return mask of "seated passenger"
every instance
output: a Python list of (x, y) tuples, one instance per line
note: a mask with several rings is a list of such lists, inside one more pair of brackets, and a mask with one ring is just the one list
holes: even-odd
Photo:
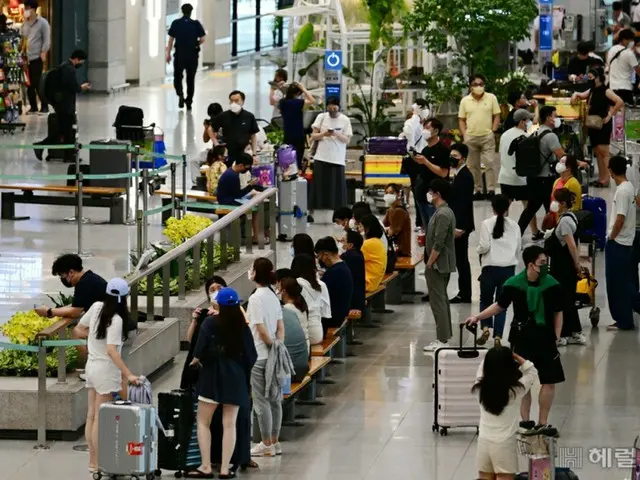
[(353, 281), (348, 265), (340, 258), (338, 248), (334, 237), (325, 237), (318, 240), (315, 247), (316, 256), (319, 264), (325, 271), (322, 277), (322, 281), (326, 284), (329, 293), (331, 308), (331, 318), (322, 318), (322, 324), (325, 337), (329, 328), (337, 328), (343, 323), (348, 315), (351, 305), (353, 289)]
[(300, 233), (293, 236), (291, 247), (291, 254), (293, 258), (299, 255), (308, 255), (313, 258), (315, 256), (314, 249), (314, 243), (312, 238), (308, 234)]
[(285, 330), (285, 345), (288, 351), (296, 374), (292, 377), (292, 381), (297, 383), (302, 381), (309, 371), (310, 345), (307, 337), (308, 331), (308, 307), (302, 295), (302, 288), (294, 278), (290, 277), (284, 277), (280, 283), (280, 294), (283, 305), (283, 318)]
[(412, 241), (411, 236), (411, 218), (404, 205), (402, 199), (402, 192), (400, 188), (397, 184), (389, 184), (386, 188), (384, 198), (385, 203), (388, 209), (383, 221), (383, 225), (387, 228), (387, 233), (395, 246), (398, 256), (403, 257), (411, 257), (411, 245)]
[(296, 278), (302, 289), (301, 293), (308, 307), (308, 333), (310, 346), (322, 343), (323, 338), (322, 317), (327, 318), (331, 316), (331, 307), (329, 294), (327, 286), (324, 282), (319, 280), (316, 269), (315, 258), (305, 254), (295, 256), (291, 266), (291, 275)]
[(377, 218), (372, 215), (366, 215), (361, 219), (361, 223), (365, 239), (361, 249), (365, 262), (366, 293), (375, 291), (380, 285), (384, 277), (387, 264), (387, 252), (381, 239), (384, 234), (383, 230)]
[(363, 242), (362, 236), (357, 231), (348, 230), (344, 244), (345, 252), (341, 255), (341, 259), (347, 264), (351, 273), (353, 282), (353, 289), (351, 305), (351, 310), (363, 311), (365, 306), (365, 288), (366, 284), (365, 275), (365, 261), (361, 249)]
[(206, 172), (207, 186), (207, 193), (210, 195), (216, 195), (217, 190), (220, 177), (227, 169), (225, 162), (226, 152), (226, 148), (220, 144), (208, 151), (207, 158), (207, 165), (208, 167)]
[(340, 207), (334, 210), (332, 220), (334, 224), (335, 232), (334, 236), (335, 236), (337, 241), (343, 241), (345, 236), (345, 232), (349, 230), (355, 230), (356, 225), (354, 220), (352, 218), (352, 211), (349, 207), (345, 206), (344, 207)]
[(241, 154), (231, 168), (228, 168), (219, 178), (217, 190), (217, 200), (220, 205), (240, 205), (239, 200), (249, 194), (254, 196), (256, 192), (253, 187), (254, 181), (242, 189), (240, 183), (240, 175), (250, 170), (253, 163), (253, 158), (247, 154)]

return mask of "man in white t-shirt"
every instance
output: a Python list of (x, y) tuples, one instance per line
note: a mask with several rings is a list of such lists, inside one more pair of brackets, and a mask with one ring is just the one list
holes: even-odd
[(635, 294), (632, 277), (632, 268), (633, 244), (635, 235), (636, 215), (636, 198), (634, 186), (626, 178), (627, 162), (626, 158), (622, 156), (613, 156), (609, 162), (609, 170), (617, 186), (614, 198), (605, 250), (605, 270), (607, 293), (609, 309), (614, 322), (608, 329), (613, 330), (631, 330), (635, 328), (633, 317), (633, 302)]
[(308, 221), (313, 222), (312, 212), (316, 209), (327, 209), (332, 211), (347, 204), (346, 185), (346, 174), (345, 170), (347, 147), (353, 134), (350, 118), (340, 112), (340, 100), (336, 97), (330, 97), (327, 101), (327, 112), (319, 115), (313, 124), (312, 142), (317, 142), (317, 147), (313, 159), (313, 182), (311, 200), (309, 211)]
[(633, 88), (633, 73), (640, 74), (640, 67), (634, 51), (631, 47), (634, 44), (635, 34), (630, 28), (619, 31), (619, 43), (615, 45), (608, 51), (607, 56), (606, 70), (609, 75), (609, 80), (610, 88), (627, 104), (634, 105)]

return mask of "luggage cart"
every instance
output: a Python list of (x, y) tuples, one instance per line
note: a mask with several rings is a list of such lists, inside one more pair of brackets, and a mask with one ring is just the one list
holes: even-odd
[[(154, 123), (147, 126), (125, 125), (118, 125), (114, 124), (116, 131), (116, 138), (119, 140), (128, 140), (143, 150), (159, 154), (165, 154), (164, 139), (164, 131)], [(154, 156), (151, 160), (136, 160), (132, 159), (131, 166), (132, 169), (145, 169), (152, 170), (164, 167), (167, 163), (166, 158)], [(149, 178), (147, 187), (151, 196), (166, 183), (166, 176), (157, 174)], [(139, 191), (143, 192), (145, 187), (141, 182)]]
[[(587, 249), (585, 256), (582, 251), (579, 252), (581, 259), (587, 260), (590, 264), (590, 270), (588, 274), (585, 278), (579, 280), (576, 295), (576, 308), (581, 309), (590, 307), (589, 318), (593, 327), (597, 327), (600, 319), (600, 309), (596, 304), (596, 291), (598, 284), (596, 278), (596, 255), (598, 250), (597, 237), (591, 237), (588, 242), (581, 242), (580, 251), (584, 245)], [(584, 284), (587, 288), (587, 292), (584, 292)]]
[(385, 213), (386, 209), (383, 199), (385, 187), (390, 183), (394, 183), (400, 186), (404, 192), (406, 187), (410, 187), (411, 183), (410, 179), (408, 175), (401, 174), (403, 155), (380, 155), (370, 154), (365, 151), (362, 172), (362, 176), (364, 187), (363, 196), (371, 199), (373, 204), (380, 214)]
[(640, 155), (640, 107), (633, 107), (625, 104), (624, 111), (624, 127), (622, 130), (622, 141), (612, 141), (611, 146), (618, 150), (618, 153), (624, 156), (633, 155)]
[[(532, 435), (530, 436), (518, 434), (517, 439), (517, 444), (518, 454), (527, 458), (528, 470), (528, 479), (544, 479), (555, 480), (556, 474), (555, 462), (557, 445), (557, 438), (541, 435)], [(517, 477), (523, 477), (522, 473)]]

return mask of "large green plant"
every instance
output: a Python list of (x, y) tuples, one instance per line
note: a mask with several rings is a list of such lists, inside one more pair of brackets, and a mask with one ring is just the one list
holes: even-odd
[(370, 44), (372, 49), (375, 50), (379, 47), (380, 40), (385, 46), (393, 43), (393, 25), (397, 22), (401, 22), (408, 12), (407, 6), (404, 0), (365, 0), (369, 13), (370, 37)]
[(356, 87), (358, 92), (352, 95), (352, 102), (349, 108), (351, 116), (359, 121), (363, 126), (367, 138), (378, 136), (385, 136), (391, 134), (391, 124), (389, 116), (386, 113), (386, 109), (393, 105), (384, 91), (387, 83), (391, 79), (385, 79), (384, 82), (382, 92), (379, 96), (375, 97), (374, 88), (369, 88), (367, 93), (359, 80), (363, 77), (370, 78), (370, 74), (366, 70), (360, 71), (353, 71), (347, 67), (343, 67), (343, 75), (347, 76)]
[(453, 57), (452, 67), (459, 72), (466, 68), (468, 74), (477, 73), (484, 74), (490, 83), (506, 74), (507, 68), (498, 62), (498, 51), (510, 43), (522, 40), (528, 36), (530, 25), (538, 13), (536, 0), (415, 0), (413, 12), (405, 18), (405, 27), (410, 32), (414, 32), (423, 38), (426, 49), (435, 54), (451, 53)]

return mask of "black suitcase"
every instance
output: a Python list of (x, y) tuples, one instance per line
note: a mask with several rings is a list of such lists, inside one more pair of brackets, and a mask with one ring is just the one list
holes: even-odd
[[(125, 150), (91, 150), (89, 154), (89, 163), (92, 174), (97, 175), (116, 174), (129, 173), (131, 170), (131, 163), (130, 154)], [(131, 179), (129, 178), (95, 180), (91, 183), (96, 187), (119, 188), (129, 188)], [(106, 140), (101, 140), (97, 141), (92, 141), (90, 145), (129, 145), (130, 141)]]
[[(84, 176), (90, 174), (90, 165), (80, 165), (80, 170)], [(76, 175), (76, 164), (70, 164), (67, 169), (67, 175)], [(67, 179), (67, 186), (71, 187), (76, 186), (76, 179)], [(83, 186), (87, 187), (91, 186), (91, 180), (83, 180)]]
[(144, 138), (143, 126), (144, 122), (144, 113), (141, 108), (128, 106), (120, 106), (113, 125), (116, 130), (116, 138), (119, 140), (129, 140), (135, 144), (142, 142)]
[[(48, 114), (47, 120), (48, 138), (57, 140), (52, 142), (54, 144), (62, 144), (63, 139), (62, 138), (59, 127), (56, 113), (52, 112)], [(65, 158), (65, 154), (69, 155), (66, 150), (57, 150), (48, 150), (46, 160), (61, 160)], [(76, 118), (76, 126), (77, 124), (77, 116)]]
[[(201, 461), (199, 454), (193, 456), (193, 441), (192, 436), (196, 422), (195, 417), (194, 400), (191, 394), (183, 390), (173, 390), (169, 392), (158, 394), (158, 415), (167, 435), (159, 434), (158, 445), (158, 468), (177, 472), (176, 476), (189, 470), (197, 468)], [(197, 448), (197, 440), (195, 443)]]

